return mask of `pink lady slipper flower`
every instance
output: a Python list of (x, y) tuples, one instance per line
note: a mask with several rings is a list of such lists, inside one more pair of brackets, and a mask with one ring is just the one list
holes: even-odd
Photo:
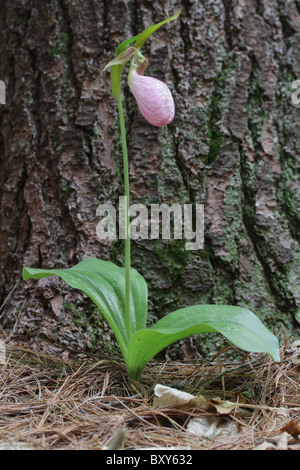
[(155, 126), (164, 126), (169, 124), (173, 120), (175, 113), (175, 108), (172, 95), (166, 84), (155, 78), (143, 75), (148, 65), (148, 60), (145, 58), (140, 62), (136, 56), (132, 60), (128, 77), (128, 84), (137, 102), (140, 111), (149, 123)]

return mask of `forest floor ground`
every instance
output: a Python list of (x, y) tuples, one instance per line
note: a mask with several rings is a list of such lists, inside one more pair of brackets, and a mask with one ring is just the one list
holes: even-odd
[[(135, 389), (128, 387), (124, 365), (94, 358), (75, 360), (66, 360), (34, 350), (23, 341), (7, 341), (5, 364), (0, 365), (0, 449), (39, 449), (43, 450), (74, 449), (96, 450), (121, 448), (127, 450), (147, 449), (218, 450), (300, 450), (300, 397), (299, 388), (300, 366), (288, 341), (281, 347), (281, 363), (276, 363), (267, 355), (247, 355), (240, 363), (232, 361), (222, 353), (209, 363), (152, 362), (146, 367), (140, 384), (136, 384)], [(154, 387), (157, 383), (171, 387), (176, 399), (176, 390), (205, 398), (202, 405), (192, 400), (180, 405), (167, 397), (163, 404), (154, 397)]]

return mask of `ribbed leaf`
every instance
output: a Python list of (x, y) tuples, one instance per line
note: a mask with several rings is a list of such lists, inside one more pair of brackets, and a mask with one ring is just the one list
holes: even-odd
[(137, 40), (140, 34), (137, 35), (126, 40), (121, 43), (118, 47), (116, 51), (116, 57), (123, 53), (129, 45), (133, 43), (133, 42)]
[(136, 332), (130, 340), (128, 348), (127, 363), (128, 377), (138, 380), (146, 364), (161, 350), (175, 342), (191, 335), (208, 332), (217, 332), (222, 334), (232, 343), (243, 350), (255, 352), (264, 352), (269, 354), (273, 357), (275, 361), (280, 361), (279, 348), (277, 339), (262, 323), (252, 312), (244, 308), (233, 306), (211, 305), (199, 305), (181, 309), (169, 314), (161, 319), (150, 329), (143, 329)]
[(154, 24), (149, 27), (141, 33), (139, 34), (135, 43), (135, 48), (140, 49), (148, 38), (159, 28), (163, 25), (178, 18), (181, 12), (181, 10), (179, 10), (176, 14), (157, 24)]
[(116, 57), (123, 53), (129, 45), (136, 41), (135, 43), (135, 47), (139, 49), (141, 48), (144, 43), (149, 37), (151, 35), (159, 28), (163, 25), (178, 18), (181, 12), (181, 10), (179, 10), (176, 14), (157, 24), (154, 24), (149, 27), (141, 33), (137, 35), (126, 40), (119, 45), (116, 51)]
[[(110, 262), (91, 258), (87, 258), (71, 268), (67, 269), (55, 269), (51, 270), (41, 269), (24, 268), (23, 275), (25, 280), (30, 278), (37, 279), (52, 275), (57, 275), (65, 281), (71, 286), (82, 291), (89, 296), (100, 309), (110, 325), (116, 336), (126, 361), (127, 347), (129, 339), (126, 332), (125, 321), (125, 269), (121, 268)], [(145, 328), (147, 316), (147, 285), (144, 279), (133, 267), (131, 270), (131, 311), (132, 327), (133, 333), (139, 329)]]

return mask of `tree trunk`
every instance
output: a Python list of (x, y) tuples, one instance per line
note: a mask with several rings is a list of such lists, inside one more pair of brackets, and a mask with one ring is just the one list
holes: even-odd
[[(122, 154), (116, 101), (111, 94), (109, 73), (101, 70), (112, 58), (120, 42), (182, 9), (179, 19), (162, 27), (148, 40), (143, 49), (150, 63), (146, 73), (166, 82), (172, 91), (176, 107), (176, 117), (168, 127), (156, 128), (147, 123), (141, 115), (124, 79), (123, 86), (130, 160), (131, 203), (158, 204), (205, 204), (205, 243), (201, 250), (187, 251), (183, 240), (141, 240), (132, 242), (132, 264), (149, 282), (149, 320), (154, 320), (180, 307), (194, 304), (223, 303), (249, 307), (276, 333), (283, 323), (285, 331), (296, 335), (300, 320), (300, 261), (299, 232), (300, 108), (291, 102), (292, 82), (300, 78), (300, 0), (188, 0), (184, 1), (78, 0), (1, 0), (1, 42), (0, 79), (6, 83), (6, 105), (0, 104), (0, 219), (0, 298), (2, 325), (20, 335), (29, 335), (32, 345), (40, 338), (48, 339), (59, 348), (80, 351), (109, 346), (110, 333), (96, 311), (81, 293), (73, 291), (55, 278), (26, 283), (20, 279), (23, 266), (52, 268), (70, 267), (86, 257), (93, 256), (123, 264), (124, 241), (101, 242), (96, 236), (97, 206), (108, 201), (116, 205), (124, 191), (122, 180)], [(194, 342), (198, 352), (205, 353), (212, 348), (212, 336)], [(214, 339), (214, 347), (222, 347), (222, 338)], [(184, 347), (186, 358), (196, 350)]]

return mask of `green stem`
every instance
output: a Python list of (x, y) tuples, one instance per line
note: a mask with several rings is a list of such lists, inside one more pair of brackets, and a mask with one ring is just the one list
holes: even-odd
[(130, 199), (129, 178), (128, 157), (126, 137), (122, 100), (121, 93), (118, 97), (119, 118), (120, 122), (121, 135), (123, 154), (124, 184), (125, 188), (125, 322), (128, 338), (129, 340), (132, 335), (132, 326), (131, 321), (130, 302), (131, 285), (130, 272), (130, 248), (129, 225), (129, 205)]

